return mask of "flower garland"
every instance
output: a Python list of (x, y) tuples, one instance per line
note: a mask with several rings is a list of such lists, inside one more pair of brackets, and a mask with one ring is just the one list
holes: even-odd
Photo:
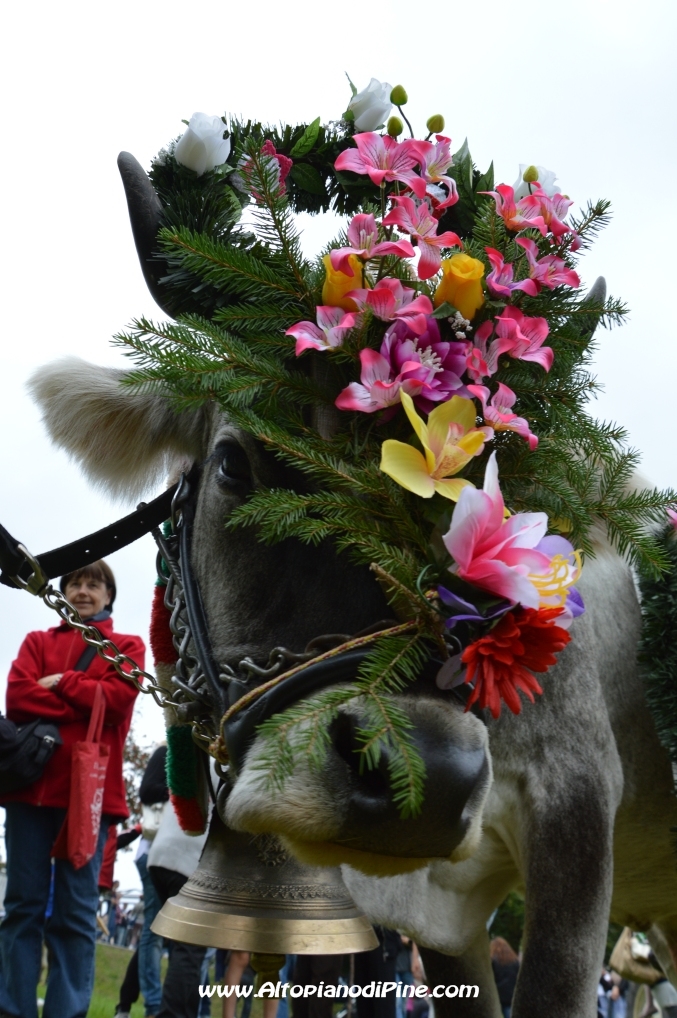
[[(445, 619), (449, 631), (461, 620), (484, 633), (458, 656), (467, 669), (462, 680), (474, 686), (466, 708), (477, 702), (499, 717), (502, 700), (514, 714), (522, 709), (518, 689), (530, 698), (543, 691), (531, 672), (546, 672), (570, 638), (566, 630), (585, 607), (574, 585), (581, 572), (581, 556), (563, 536), (546, 536), (549, 521), (544, 513), (508, 514), (500, 491), (495, 451), (489, 458), (482, 492), (460, 475), (473, 457), (480, 456), (497, 431), (515, 431), (535, 450), (539, 442), (525, 418), (513, 412), (517, 395), (501, 381), (492, 394), (488, 385), (503, 356), (532, 362), (549, 372), (555, 355), (545, 344), (550, 329), (545, 318), (527, 316), (511, 301), (549, 289), (580, 286), (578, 274), (553, 252), (542, 256), (533, 238), (517, 235), (514, 243), (526, 253), (527, 276), (515, 281), (516, 267), (492, 246), (484, 248), (492, 270), (485, 278), (484, 262), (460, 250), (443, 260), (442, 251), (464, 247), (457, 233), (437, 230), (441, 214), (459, 200), (455, 182), (448, 174), (453, 162), (450, 139), (438, 133), (433, 142), (367, 132), (353, 135), (355, 147), (340, 154), (334, 168), (367, 176), (382, 189), (387, 181), (396, 185), (388, 214), (359, 213), (349, 223), (344, 246), (333, 248), (325, 258), (324, 303), (316, 308), (316, 321), (301, 320), (285, 332), (295, 340), (297, 357), (312, 349), (329, 356), (375, 321), (382, 324), (379, 350), (370, 345), (359, 348), (360, 380), (349, 383), (334, 401), (339, 410), (381, 415), (382, 423), (403, 408), (418, 442), (383, 441), (379, 468), (405, 489), (424, 499), (438, 494), (457, 503), (442, 542), (450, 556), (449, 573), (474, 588), (470, 602), (439, 585), (436, 606), (453, 605), (465, 611)], [(572, 202), (552, 188), (548, 194), (531, 166), (522, 173), (528, 192), (516, 199), (515, 188), (502, 184), (488, 192), (508, 232), (536, 230), (554, 250), (565, 237), (569, 250), (577, 251), (581, 239), (565, 219)], [(473, 330), (472, 323), (488, 296), (505, 302), (502, 311)], [(437, 678), (441, 689), (458, 685), (460, 677), (446, 664)], [(437, 281), (432, 297), (404, 283), (415, 278)], [(490, 598), (501, 598), (499, 606), (486, 607)]]

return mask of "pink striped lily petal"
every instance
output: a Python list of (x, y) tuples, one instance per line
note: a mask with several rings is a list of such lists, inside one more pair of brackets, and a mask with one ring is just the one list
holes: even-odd
[(538, 258), (538, 248), (535, 242), (528, 238), (520, 237), (515, 240), (516, 244), (524, 249), (530, 268), (530, 276), (539, 286), (545, 286), (552, 290), (559, 285), (566, 285), (576, 288), (580, 285), (580, 278), (574, 270), (568, 268), (563, 260), (553, 255), (548, 255), (542, 258)]
[(405, 142), (399, 143), (388, 135), (382, 136), (371, 131), (354, 135), (353, 138), (358, 150), (348, 149), (341, 153), (335, 163), (335, 168), (368, 175), (374, 184), (380, 186), (384, 181), (391, 182), (397, 180), (407, 184), (421, 198), (425, 193), (425, 181), (412, 170), (420, 161), (418, 152)]

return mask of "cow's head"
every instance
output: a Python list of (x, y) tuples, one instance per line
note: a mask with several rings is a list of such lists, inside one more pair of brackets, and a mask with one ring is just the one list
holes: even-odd
[[(200, 586), (215, 660), (234, 669), (245, 656), (264, 666), (276, 645), (299, 653), (315, 637), (331, 633), (355, 634), (392, 615), (379, 585), (367, 569), (354, 565), (326, 542), (316, 547), (290, 539), (271, 546), (260, 543), (254, 530), (225, 528), (225, 521), (253, 492), (270, 486), (305, 490), (310, 482), (232, 424), (212, 405), (179, 413), (166, 396), (141, 392), (122, 385), (124, 373), (68, 359), (40, 369), (30, 383), (52, 439), (75, 458), (92, 481), (116, 493), (139, 494), (180, 464), (197, 463), (201, 468), (192, 547), (192, 568)], [(480, 836), (483, 809), (492, 778), (486, 728), (454, 692), (438, 691), (432, 673), (395, 698), (412, 725), (411, 733), (426, 766), (424, 810), (415, 819), (401, 820), (393, 803), (387, 753), (374, 771), (360, 768), (360, 699), (345, 704), (332, 726), (330, 748), (320, 769), (300, 765), (281, 790), (267, 788), (257, 764), (264, 750), (262, 737), (254, 737), (235, 774), (223, 817), (236, 830), (283, 835), (298, 857), (316, 863), (348, 862), (368, 873), (390, 873), (419, 867), (432, 857), (459, 860), (471, 854)], [(122, 164), (137, 245), (149, 284), (157, 298), (157, 270), (145, 262), (154, 238), (154, 197), (144, 173), (127, 159)]]

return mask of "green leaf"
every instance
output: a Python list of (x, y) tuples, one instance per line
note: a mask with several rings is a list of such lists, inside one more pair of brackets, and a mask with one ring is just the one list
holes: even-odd
[(301, 158), (309, 153), (315, 145), (319, 134), (320, 126), (320, 117), (318, 117), (307, 126), (302, 135), (292, 148), (290, 155), (293, 158)]
[(325, 189), (324, 181), (316, 168), (306, 163), (295, 163), (290, 170), (290, 175), (297, 185), (307, 191), (313, 194), (325, 194)]
[(445, 319), (454, 316), (457, 312), (456, 308), (448, 302), (445, 302), (433, 311), (432, 317), (436, 319)]
[(357, 89), (356, 87), (350, 78), (347, 72), (345, 72), (351, 89), (352, 94), (353, 98), (357, 93)]
[(453, 164), (459, 164), (470, 158), (470, 155), (467, 136), (461, 147), (453, 155)]
[(481, 175), (477, 183), (475, 190), (479, 192), (493, 190), (494, 186), (494, 167), (493, 160), (489, 167), (485, 173)]

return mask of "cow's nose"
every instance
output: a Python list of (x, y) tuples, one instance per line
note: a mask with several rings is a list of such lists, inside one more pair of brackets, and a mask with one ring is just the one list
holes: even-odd
[(424, 798), (421, 811), (414, 817), (402, 819), (393, 795), (393, 782), (397, 785), (397, 772), (393, 767), (393, 753), (388, 747), (382, 750), (378, 765), (370, 770), (366, 765), (360, 729), (367, 720), (355, 714), (340, 713), (332, 727), (333, 749), (347, 767), (349, 787), (348, 808), (339, 835), (331, 840), (360, 851), (383, 855), (448, 858), (464, 838), (472, 818), (469, 801), (475, 791), (486, 783), (490, 771), (486, 749), (477, 741), (469, 746), (452, 741), (436, 725), (426, 728), (416, 725), (409, 734), (425, 765)]

